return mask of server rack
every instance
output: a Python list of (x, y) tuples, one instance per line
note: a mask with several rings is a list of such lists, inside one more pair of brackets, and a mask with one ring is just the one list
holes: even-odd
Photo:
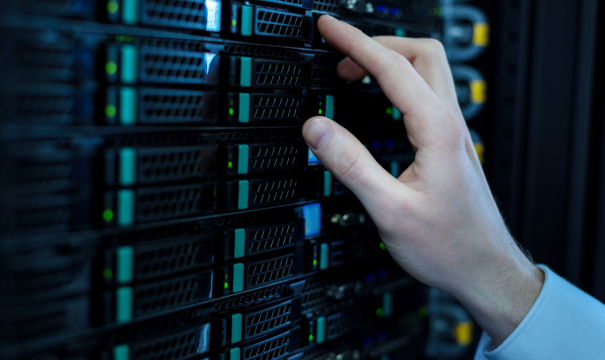
[[(347, 125), (386, 169), (396, 175), (413, 161), (413, 152), (403, 132), (402, 118), (371, 77), (357, 83), (346, 83), (336, 77), (335, 66), (343, 57), (323, 42), (315, 24), (322, 13), (335, 16), (373, 35), (443, 38), (443, 5), (433, 0), (380, 1), (376, 2), (325, 0), (93, 0), (47, 1), (29, 0), (9, 3), (1, 16), (0, 62), (6, 71), (0, 89), (2, 167), (0, 266), (3, 270), (0, 357), (7, 359), (296, 359), (318, 359), (337, 355), (344, 359), (423, 358), (428, 328), (427, 289), (406, 275), (388, 256), (368, 215), (348, 190), (321, 165), (304, 144), (300, 131), (303, 122), (312, 115), (322, 115)], [(482, 82), (463, 68), (459, 88), (464, 95), (466, 81), (471, 90), (470, 102), (481, 100)], [(360, 123), (363, 118), (375, 119), (370, 126)]]

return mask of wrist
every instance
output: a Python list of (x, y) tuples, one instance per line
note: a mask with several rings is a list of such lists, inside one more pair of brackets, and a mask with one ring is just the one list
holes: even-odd
[(494, 347), (499, 346), (517, 327), (531, 309), (541, 291), (544, 280), (544, 273), (527, 259), (520, 249), (515, 245), (515, 253), (513, 257), (509, 252), (501, 257), (497, 256), (488, 262), (499, 266), (492, 265), (483, 271), (484, 276), (479, 277), (469, 286), (470, 290), (456, 297), (471, 314), (477, 322), (490, 336)]

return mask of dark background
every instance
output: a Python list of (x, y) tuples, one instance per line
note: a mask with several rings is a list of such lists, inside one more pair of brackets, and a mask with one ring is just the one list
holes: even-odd
[[(489, 48), (479, 57), (469, 63), (485, 75), (488, 86), (488, 101), (480, 116), (470, 121), (469, 126), (483, 135), (486, 149), (485, 171), (493, 192), (512, 234), (531, 255), (536, 263), (545, 264), (574, 284), (600, 300), (605, 301), (605, 53), (605, 3), (593, 0), (501, 0), (497, 1), (472, 1), (468, 3), (483, 10), (489, 19), (491, 31)], [(463, 358), (473, 359), (475, 346), (471, 346)], [(475, 342), (481, 333), (477, 328)]]
[(604, 136), (605, 58), (602, 48), (605, 43), (605, 25), (599, 22), (605, 15), (605, 6), (596, 0), (505, 0), (501, 1), (473, 1), (474, 5), (483, 8), (491, 22), (491, 42), (489, 50), (472, 63), (487, 76), (489, 102), (481, 117), (469, 123), (484, 136), (486, 145), (486, 173), (494, 194), (513, 235), (538, 263), (544, 263), (576, 285), (603, 301), (605, 297), (605, 148)]

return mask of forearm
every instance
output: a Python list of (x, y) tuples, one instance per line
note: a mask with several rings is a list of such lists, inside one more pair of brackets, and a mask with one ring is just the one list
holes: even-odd
[(505, 339), (509, 337), (529, 312), (539, 295), (544, 282), (544, 273), (527, 259), (518, 247), (515, 254), (506, 254), (495, 258), (490, 261), (491, 265), (484, 271), (490, 272), (490, 276), (483, 277), (472, 283), (472, 287), (467, 289), (461, 288), (459, 293), (454, 295), (475, 319), (481, 328), (485, 330), (492, 340), (492, 346), (496, 347), (503, 343)]

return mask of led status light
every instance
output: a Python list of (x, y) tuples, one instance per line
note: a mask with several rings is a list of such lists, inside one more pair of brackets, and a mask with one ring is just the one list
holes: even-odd
[(113, 105), (107, 105), (105, 108), (105, 113), (107, 117), (113, 118), (116, 114), (117, 111), (115, 106)]
[(109, 75), (113, 75), (115, 74), (117, 70), (117, 66), (115, 62), (111, 61), (110, 61), (106, 63), (105, 69), (107, 74)]
[(116, 14), (117, 13), (119, 9), (119, 5), (117, 1), (113, 0), (112, 0), (107, 3), (107, 9), (108, 13), (112, 14)]
[(228, 288), (228, 284), (226, 281), (224, 284), (224, 288), (227, 289)]
[(229, 115), (233, 115), (234, 114), (234, 110), (235, 109), (231, 108), (229, 110)]
[(309, 335), (309, 341), (313, 341), (314, 339), (313, 335)]
[(108, 209), (105, 209), (102, 214), (103, 219), (105, 222), (109, 222), (113, 220), (114, 215), (112, 210)]
[(228, 163), (228, 168), (232, 168), (233, 166), (233, 164), (230, 160)]
[(378, 308), (376, 311), (376, 315), (379, 317), (382, 317), (384, 314), (384, 312), (382, 308)]
[(108, 268), (105, 268), (102, 274), (104, 279), (108, 280), (112, 278), (113, 274), (112, 270)]

